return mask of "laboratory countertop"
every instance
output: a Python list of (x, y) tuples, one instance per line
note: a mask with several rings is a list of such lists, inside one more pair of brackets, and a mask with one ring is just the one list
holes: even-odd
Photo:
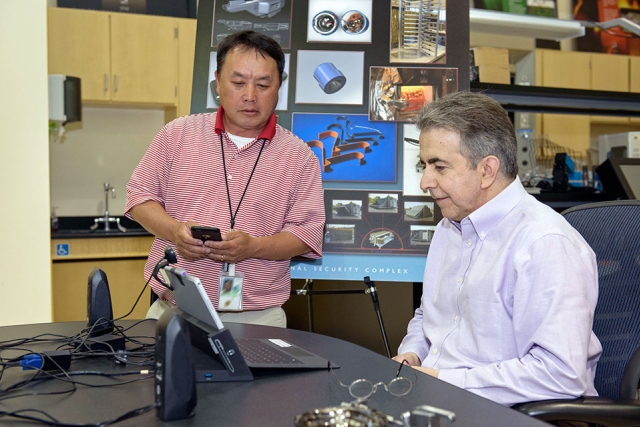
[(138, 223), (123, 216), (115, 216), (120, 220), (120, 224), (127, 231), (121, 231), (115, 222), (109, 223), (109, 230), (105, 230), (105, 223), (99, 223), (97, 228), (92, 231), (90, 227), (94, 225), (94, 217), (75, 216), (77, 217), (58, 217), (58, 229), (51, 232), (51, 239), (97, 238), (127, 237), (140, 236), (151, 236), (151, 234), (147, 231)]

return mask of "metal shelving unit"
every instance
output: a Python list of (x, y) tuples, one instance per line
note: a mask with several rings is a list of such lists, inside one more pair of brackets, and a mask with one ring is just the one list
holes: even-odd
[(443, 42), (445, 35), (446, 24), (440, 17), (444, 7), (442, 0), (397, 0), (393, 2), (393, 7), (397, 9), (398, 22), (396, 39), (398, 44), (397, 48), (392, 49), (392, 60), (403, 61), (419, 60), (421, 62), (431, 62), (445, 55), (445, 47)]
[(555, 113), (640, 117), (640, 96), (636, 93), (570, 89), (535, 86), (491, 84), (471, 82), (470, 88), (472, 92), (481, 92), (497, 100), (507, 111), (516, 112)]

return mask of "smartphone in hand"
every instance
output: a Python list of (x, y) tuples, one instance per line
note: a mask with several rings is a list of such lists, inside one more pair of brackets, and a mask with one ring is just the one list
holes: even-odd
[(193, 237), (201, 240), (204, 242), (209, 240), (216, 241), (222, 241), (222, 237), (220, 231), (217, 227), (195, 226), (191, 226), (191, 232)]

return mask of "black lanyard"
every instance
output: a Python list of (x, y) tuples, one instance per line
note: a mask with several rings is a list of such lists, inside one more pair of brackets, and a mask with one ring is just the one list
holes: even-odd
[(249, 185), (258, 163), (259, 159), (264, 148), (266, 141), (265, 137), (262, 140), (262, 145), (257, 158), (250, 175), (241, 198), (234, 214), (232, 208), (227, 176), (226, 163), (224, 152), (224, 146), (223, 142), (222, 133), (220, 133), (220, 140), (222, 155), (224, 176), (227, 194), (229, 210), (230, 212), (230, 230), (234, 230), (235, 220), (241, 204), (243, 200)]

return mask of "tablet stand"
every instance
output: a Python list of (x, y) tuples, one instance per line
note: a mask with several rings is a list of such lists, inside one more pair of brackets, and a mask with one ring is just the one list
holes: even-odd
[(174, 308), (182, 318), (186, 319), (192, 345), (201, 351), (194, 351), (194, 356), (196, 376), (196, 382), (217, 382), (240, 381), (253, 381), (253, 376), (246, 363), (233, 337), (228, 329), (224, 328), (220, 330), (205, 323), (181, 310)]

